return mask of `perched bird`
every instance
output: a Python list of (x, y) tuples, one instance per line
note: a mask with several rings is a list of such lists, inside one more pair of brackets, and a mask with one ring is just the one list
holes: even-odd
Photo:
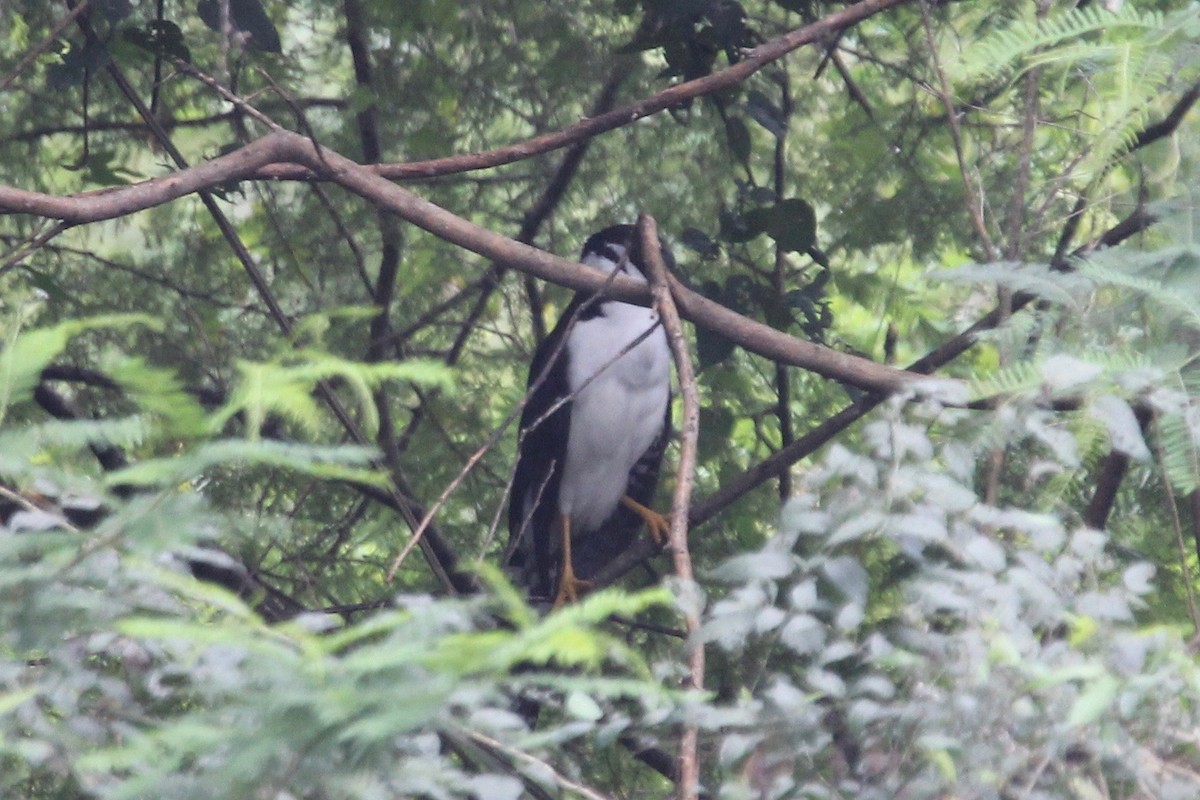
[[(508, 514), (510, 538), (505, 562), (533, 599), (554, 599), (555, 606), (577, 599), (590, 577), (630, 546), (644, 522), (657, 542), (666, 542), (667, 519), (650, 509), (670, 428), (670, 351), (663, 327), (652, 309), (610, 300), (592, 293), (580, 293), (570, 302), (554, 329), (535, 351), (528, 379), (528, 399), (521, 418), (517, 461)], [(636, 230), (632, 225), (616, 225), (592, 235), (583, 246), (581, 262), (610, 273), (618, 272), (646, 281), (635, 244)], [(674, 265), (669, 252), (663, 247), (664, 262)]]

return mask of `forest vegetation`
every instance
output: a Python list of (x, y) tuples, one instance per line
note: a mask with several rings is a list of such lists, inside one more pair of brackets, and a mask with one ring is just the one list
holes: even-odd
[[(0, 797), (322, 800), (393, 798), (1194, 798), (1200, 795), (1200, 174), (1200, 4), (1192, 0), (594, 0), (548, 3), (509, 0), (4, 0), (0, 5)], [(673, 518), (671, 545), (640, 541), (606, 567), (586, 597), (547, 613), (499, 568), (529, 361), (576, 289), (655, 306), (675, 340), (674, 426), (656, 506)], [(575, 261), (589, 234), (619, 222), (659, 231), (676, 267), (646, 284), (605, 277)]]

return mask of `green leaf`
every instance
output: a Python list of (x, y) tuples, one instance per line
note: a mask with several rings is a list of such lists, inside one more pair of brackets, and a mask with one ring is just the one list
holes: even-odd
[(451, 372), (444, 364), (427, 360), (371, 363), (351, 362), (322, 352), (305, 350), (289, 354), (289, 359), (299, 359), (298, 363), (238, 361), (241, 380), (225, 405), (211, 419), (212, 430), (219, 430), (238, 413), (244, 414), (247, 438), (257, 439), (268, 416), (277, 415), (296, 424), (315, 436), (327, 423), (327, 417), (314, 395), (318, 383), (335, 379), (351, 389), (357, 399), (365, 426), (372, 434), (378, 427), (378, 414), (372, 394), (372, 389), (392, 381), (409, 381), (427, 386), (435, 385), (445, 389), (452, 388)]
[(704, 232), (698, 229), (689, 227), (683, 230), (680, 236), (681, 243), (701, 255), (704, 259), (709, 260), (716, 258), (720, 253), (720, 246)]
[(564, 708), (567, 714), (577, 719), (592, 721), (601, 719), (604, 712), (594, 699), (582, 692), (576, 691), (568, 694)]
[(1104, 423), (1108, 430), (1110, 441), (1115, 450), (1142, 462), (1150, 460), (1151, 454), (1145, 442), (1140, 425), (1131, 407), (1124, 399), (1112, 394), (1101, 394), (1091, 398), (1088, 404), (1088, 412), (1090, 416)]
[(38, 694), (38, 689), (35, 685), (26, 688), (13, 691), (0, 695), (0, 717), (2, 717), (28, 701)]
[(768, 234), (784, 251), (795, 252), (805, 252), (815, 244), (816, 224), (815, 212), (810, 204), (800, 198), (787, 198), (769, 207), (751, 210), (745, 214), (745, 220), (748, 227), (755, 232)]
[(70, 296), (63, 287), (51, 274), (22, 263), (18, 268), (25, 273), (30, 284), (45, 293), (51, 299), (57, 302), (63, 302), (69, 300)]
[(1072, 726), (1087, 725), (1103, 717), (1116, 700), (1121, 687), (1121, 682), (1111, 674), (1106, 674), (1089, 682), (1073, 703), (1067, 718), (1067, 724)]
[(137, 324), (157, 329), (159, 325), (153, 318), (140, 314), (114, 314), (67, 321), (50, 328), (37, 329), (16, 335), (0, 353), (0, 421), (3, 421), (6, 409), (14, 403), (27, 400), (40, 378), (42, 370), (65, 349), (70, 339), (87, 330), (126, 327)]
[(788, 127), (788, 119), (781, 109), (768, 99), (761, 91), (752, 90), (747, 93), (746, 110), (750, 117), (756, 121), (778, 139), (786, 138)]
[(206, 431), (207, 420), (205, 410), (196, 399), (184, 389), (174, 370), (157, 367), (149, 364), (142, 358), (123, 358), (105, 366), (105, 373), (117, 383), (129, 398), (135, 401), (142, 410), (154, 416), (161, 421), (161, 431), (169, 436), (189, 438), (202, 435)]
[(137, 47), (153, 55), (160, 57), (176, 58), (185, 62), (191, 62), (190, 52), (185, 43), (182, 31), (176, 23), (168, 20), (150, 20), (141, 28), (130, 27), (121, 32), (123, 37)]
[(953, 785), (958, 779), (957, 769), (951, 753), (945, 748), (931, 746), (923, 741), (925, 755), (935, 767), (944, 780)]
[(352, 482), (382, 487), (389, 485), (386, 476), (375, 470), (357, 467), (371, 461), (376, 455), (374, 449), (347, 445), (326, 447), (271, 441), (220, 440), (198, 446), (177, 457), (150, 459), (106, 475), (106, 483), (110, 486), (170, 486), (191, 481), (217, 466), (255, 466), (285, 469), (327, 480)]
[(748, 128), (740, 118), (731, 116), (726, 119), (725, 126), (726, 137), (731, 152), (735, 158), (744, 168), (749, 169), (749, 163), (751, 152), (751, 140)]
[[(264, 52), (282, 53), (279, 34), (260, 0), (229, 0), (229, 14), (231, 25), (236, 31), (250, 34), (249, 47)], [(221, 20), (219, 0), (199, 0), (196, 7), (197, 13), (208, 27), (215, 31), (221, 31)]]

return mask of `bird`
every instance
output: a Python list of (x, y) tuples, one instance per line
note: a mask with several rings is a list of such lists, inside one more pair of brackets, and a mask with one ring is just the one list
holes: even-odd
[[(665, 544), (670, 526), (666, 517), (651, 508), (671, 427), (670, 350), (664, 329), (653, 309), (609, 299), (592, 292), (579, 292), (567, 306), (550, 334), (536, 348), (528, 374), (526, 403), (519, 424), (518, 451), (508, 510), (509, 540), (504, 562), (516, 582), (524, 585), (531, 600), (553, 600), (554, 608), (575, 600), (591, 586), (588, 579), (632, 544), (644, 523), (657, 543)], [(646, 282), (633, 224), (611, 225), (589, 237), (583, 245), (580, 262), (610, 274), (619, 273)], [(661, 247), (665, 264), (675, 266), (670, 251)]]

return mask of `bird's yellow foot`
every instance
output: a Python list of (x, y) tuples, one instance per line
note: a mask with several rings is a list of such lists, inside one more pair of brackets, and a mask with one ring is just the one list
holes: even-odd
[(558, 591), (553, 604), (553, 608), (557, 609), (569, 602), (577, 602), (583, 594), (592, 588), (592, 582), (577, 578), (574, 574), (573, 569), (566, 569), (560, 579)]
[(660, 546), (664, 546), (669, 542), (670, 534), (670, 523), (669, 518), (652, 509), (647, 507), (627, 496), (621, 498), (621, 503), (638, 515), (646, 524), (653, 540)]
[(566, 514), (559, 517), (559, 525), (562, 538), (562, 548), (563, 564), (557, 593), (552, 608), (557, 609), (569, 602), (577, 602), (582, 594), (592, 587), (591, 582), (577, 578), (574, 573), (572, 555), (572, 546), (570, 530), (570, 519)]

